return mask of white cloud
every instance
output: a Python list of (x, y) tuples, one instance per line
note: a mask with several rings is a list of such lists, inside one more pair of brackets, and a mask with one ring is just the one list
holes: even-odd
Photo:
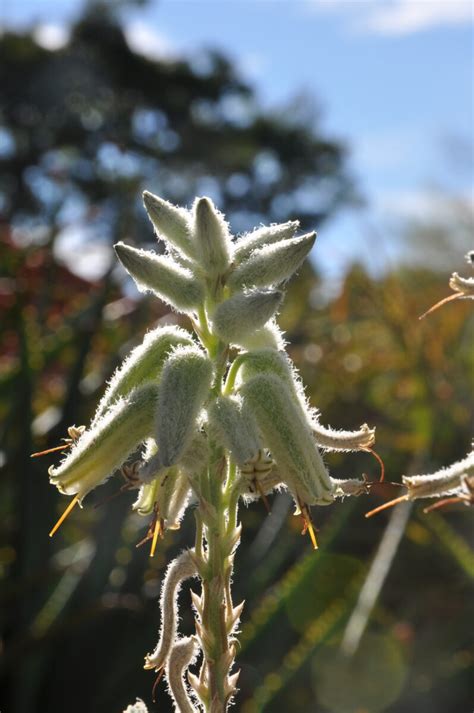
[(154, 60), (164, 60), (171, 61), (175, 60), (177, 56), (177, 52), (171, 41), (164, 35), (158, 32), (145, 22), (141, 20), (134, 20), (126, 25), (125, 30), (126, 39), (131, 49), (140, 54)]
[(39, 45), (46, 49), (53, 51), (59, 50), (68, 43), (70, 34), (66, 25), (54, 23), (42, 23), (35, 28), (33, 34), (36, 41)]
[(410, 34), (434, 28), (469, 24), (474, 21), (474, 8), (471, 0), (309, 0), (313, 7), (322, 12), (333, 12), (344, 18), (352, 31), (372, 34), (397, 36)]
[(388, 3), (376, 3), (373, 8), (361, 22), (360, 29), (378, 34), (393, 35), (405, 35), (437, 27), (466, 24), (473, 21), (473, 6), (470, 0), (396, 0), (396, 2)]
[(415, 220), (421, 223), (434, 220), (448, 225), (453, 222), (453, 214), (459, 214), (460, 206), (467, 211), (474, 211), (474, 199), (471, 191), (467, 190), (456, 195), (452, 195), (438, 189), (426, 189), (420, 188), (415, 190), (383, 191), (376, 197), (375, 204), (376, 211), (381, 215), (392, 218), (401, 218)]

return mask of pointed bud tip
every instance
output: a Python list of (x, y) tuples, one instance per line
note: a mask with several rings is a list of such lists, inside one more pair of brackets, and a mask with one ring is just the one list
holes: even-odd
[(154, 194), (147, 190), (144, 190), (142, 194), (142, 198), (144, 205), (147, 210), (154, 207), (158, 207), (166, 202), (158, 196)]
[(214, 204), (212, 200), (208, 197), (207, 196), (203, 196), (196, 199), (196, 210), (211, 210), (214, 208)]
[(132, 248), (120, 240), (119, 242), (113, 245), (113, 247), (115, 251), (118, 256), (122, 255), (129, 251)]

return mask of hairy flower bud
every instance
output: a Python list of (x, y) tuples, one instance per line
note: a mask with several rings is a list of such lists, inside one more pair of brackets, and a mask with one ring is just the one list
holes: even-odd
[(453, 494), (464, 489), (464, 481), (466, 477), (474, 475), (474, 449), (465, 458), (450, 465), (434, 473), (425, 475), (403, 476), (402, 481), (408, 490), (407, 499), (412, 500), (429, 497), (439, 497)]
[(194, 231), (197, 258), (204, 269), (210, 276), (216, 276), (224, 273), (228, 270), (230, 263), (231, 246), (229, 230), (223, 216), (217, 210), (209, 198), (204, 197), (196, 200), (194, 207), (195, 222)]
[(128, 706), (127, 707), (123, 712), (124, 713), (148, 713), (148, 710), (146, 706), (142, 700), (137, 698), (135, 703)]
[(275, 314), (281, 304), (283, 293), (277, 290), (257, 290), (246, 292), (238, 293), (221, 303), (214, 312), (213, 319), (214, 330), (223, 341), (230, 343), (237, 343), (262, 326)]
[(315, 421), (316, 415), (316, 411), (310, 408), (306, 398), (301, 380), (295, 368), (287, 355), (284, 351), (277, 351), (271, 348), (253, 350), (241, 355), (236, 362), (236, 369), (238, 366), (238, 381), (243, 382), (248, 380), (257, 375), (268, 373), (273, 374), (283, 381), (296, 401), (299, 402), (307, 420), (311, 424)]
[(449, 281), (449, 285), (451, 289), (466, 298), (474, 298), (474, 278), (471, 277), (467, 278), (460, 276), (457, 272), (453, 272)]
[(336, 479), (332, 478), (332, 481), (335, 487), (334, 494), (335, 498), (344, 498), (350, 496), (358, 497), (362, 495), (367, 495), (370, 491), (370, 482), (366, 479)]
[(341, 451), (345, 452), (354, 451), (366, 450), (374, 444), (375, 440), (375, 428), (370, 428), (367, 424), (363, 424), (358, 431), (349, 431), (326, 428), (318, 423), (313, 426), (313, 434), (318, 445), (323, 448), (329, 451)]
[(177, 623), (178, 619), (177, 598), (182, 582), (197, 575), (196, 565), (191, 550), (185, 550), (169, 565), (163, 582), (160, 600), (161, 625), (159, 641), (153, 653), (149, 654), (145, 657), (145, 669), (152, 669), (159, 670), (166, 664), (172, 647), (176, 639)]
[(285, 341), (282, 332), (274, 320), (272, 320), (261, 328), (256, 330), (241, 338), (237, 341), (234, 336), (233, 343), (248, 351), (270, 348), (274, 350), (281, 351), (285, 349)]
[(117, 256), (127, 271), (134, 279), (140, 291), (150, 291), (179, 311), (184, 312), (190, 312), (200, 305), (204, 297), (203, 287), (199, 280), (189, 271), (181, 267), (168, 256), (159, 256), (149, 251), (137, 249), (120, 242), (114, 246)]
[(301, 410), (283, 381), (273, 374), (260, 374), (242, 385), (241, 392), (256, 420), (265, 444), (269, 448), (286, 483), (294, 496), (298, 504), (327, 504), (332, 503), (334, 486), (325, 467), (312, 435), (310, 428)]
[(183, 675), (187, 668), (194, 662), (198, 648), (198, 644), (195, 637), (184, 637), (176, 640), (171, 650), (166, 669), (166, 678), (168, 682), (171, 695), (175, 704), (177, 713), (198, 713), (198, 709), (192, 704), (185, 684), (183, 679)]
[(187, 476), (176, 467), (172, 467), (163, 471), (151, 481), (142, 485), (137, 499), (132, 507), (140, 515), (146, 516), (155, 511), (163, 523), (165, 529), (178, 529), (180, 521), (189, 501), (190, 495), (190, 488)]
[(148, 191), (144, 191), (143, 196), (143, 200), (147, 213), (156, 231), (158, 237), (168, 242), (171, 246), (176, 248), (189, 257), (195, 257), (195, 246), (192, 240), (191, 234), (190, 215), (185, 209), (180, 208)]
[(207, 396), (210, 388), (212, 377), (212, 363), (204, 353), (196, 347), (178, 347), (168, 358), (165, 364), (158, 390), (158, 397), (156, 427), (156, 439), (158, 447), (158, 456), (163, 466), (168, 467), (177, 463), (186, 450), (194, 434), (197, 418)]
[(58, 467), (51, 467), (49, 471), (51, 483), (57, 486), (61, 493), (72, 495), (77, 494), (80, 500), (91, 490), (103, 482), (119, 468), (138, 445), (152, 434), (157, 400), (157, 386), (147, 385), (131, 392), (127, 398), (118, 400), (94, 425), (91, 429), (85, 431), (82, 435), (72, 446), (66, 457)]
[(235, 462), (240, 466), (255, 457), (261, 448), (258, 437), (256, 424), (251, 414), (247, 410), (243, 409), (242, 404), (238, 399), (225, 396), (220, 396), (213, 401), (208, 409), (209, 425), (211, 432), (216, 438), (230, 453)]
[(94, 418), (94, 422), (120, 397), (126, 396), (131, 390), (148, 382), (155, 381), (161, 372), (164, 363), (171, 350), (178, 345), (192, 345), (193, 341), (189, 333), (175, 326), (169, 326), (158, 328), (147, 333), (141, 345), (132, 350), (120, 367), (116, 370), (109, 383), (106, 391), (99, 404)]
[(237, 240), (234, 249), (233, 260), (237, 265), (247, 258), (255, 250), (274, 243), (292, 238), (299, 226), (299, 221), (290, 221), (282, 224), (275, 224), (268, 226), (264, 226), (244, 235)]
[(241, 289), (245, 287), (266, 287), (278, 284), (289, 279), (294, 272), (298, 269), (313, 246), (317, 235), (313, 232), (303, 236), (282, 241), (257, 249), (231, 273), (227, 282), (231, 289)]
[(179, 464), (180, 468), (191, 478), (200, 475), (203, 469), (207, 467), (208, 457), (208, 442), (201, 430), (194, 433), (194, 434), (187, 448), (180, 459)]

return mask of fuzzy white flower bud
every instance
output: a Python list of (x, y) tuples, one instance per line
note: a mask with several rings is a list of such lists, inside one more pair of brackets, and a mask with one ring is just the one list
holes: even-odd
[(193, 258), (195, 255), (195, 246), (192, 240), (191, 231), (191, 223), (190, 214), (185, 209), (180, 208), (148, 191), (144, 191), (143, 196), (143, 200), (145, 208), (157, 234), (157, 237), (169, 242), (171, 246), (176, 248), (189, 257)]
[(239, 342), (239, 340), (244, 339), (250, 334), (261, 327), (274, 316), (282, 301), (283, 293), (277, 290), (256, 290), (247, 292), (238, 293), (218, 305), (213, 315), (213, 328), (217, 335), (224, 341), (228, 343)]
[(449, 281), (449, 285), (453, 291), (460, 293), (463, 297), (470, 298), (474, 298), (474, 278), (470, 277), (468, 278), (461, 277), (457, 272), (453, 272)]
[(310, 428), (298, 403), (296, 403), (285, 383), (275, 375), (266, 373), (256, 376), (243, 384), (241, 390), (244, 400), (255, 417), (265, 445), (269, 448), (286, 483), (298, 504), (327, 504), (332, 503), (334, 486), (325, 467), (312, 435)]
[(119, 399), (90, 429), (85, 431), (73, 444), (66, 457), (58, 467), (51, 467), (49, 471), (51, 483), (57, 486), (61, 493), (71, 495), (78, 495), (80, 500), (91, 490), (103, 482), (119, 468), (134, 450), (153, 433), (154, 422), (157, 400), (157, 386), (147, 385), (131, 392), (126, 399)]
[(188, 447), (194, 435), (197, 418), (210, 389), (212, 377), (212, 363), (204, 353), (197, 347), (178, 347), (168, 358), (163, 369), (160, 383), (158, 387), (158, 397), (156, 427), (156, 439), (158, 447), (158, 456), (163, 467), (168, 467), (178, 462)]
[(148, 710), (145, 704), (142, 700), (137, 698), (136, 702), (135, 703), (128, 706), (127, 707), (123, 713), (148, 713)]
[(407, 499), (412, 500), (429, 497), (443, 497), (449, 495), (454, 494), (458, 491), (463, 491), (465, 478), (474, 474), (474, 449), (465, 458), (437, 471), (434, 473), (425, 475), (403, 476), (402, 481), (408, 490)]
[(240, 356), (237, 363), (240, 367), (238, 371), (238, 383), (243, 382), (257, 375), (267, 373), (273, 374), (283, 381), (296, 401), (300, 403), (302, 409), (308, 422), (312, 425), (316, 422), (316, 416), (317, 412), (309, 406), (300, 377), (288, 356), (284, 351), (279, 351), (269, 348), (265, 348), (247, 352)]
[(140, 489), (138, 497), (132, 507), (140, 515), (147, 516), (156, 510), (158, 517), (163, 520), (164, 529), (178, 529), (181, 520), (190, 498), (190, 488), (187, 476), (177, 468), (173, 467), (165, 470), (148, 483), (143, 484)]
[(258, 437), (256, 424), (251, 414), (242, 407), (242, 403), (238, 399), (224, 396), (220, 396), (214, 400), (208, 408), (209, 426), (211, 432), (216, 438), (230, 453), (235, 462), (240, 466), (255, 457), (261, 448)]
[(247, 351), (258, 350), (266, 348), (270, 348), (274, 350), (281, 351), (285, 349), (285, 342), (283, 334), (275, 320), (271, 321), (259, 329), (258, 329), (237, 340), (234, 338), (233, 343)]
[(145, 657), (145, 669), (153, 669), (158, 670), (165, 666), (172, 647), (175, 642), (178, 618), (177, 599), (180, 587), (185, 580), (197, 575), (197, 570), (191, 550), (185, 550), (169, 565), (163, 582), (160, 600), (161, 624), (158, 644), (153, 652)]
[(230, 274), (227, 283), (231, 289), (242, 289), (242, 287), (267, 287), (278, 284), (290, 278), (294, 272), (298, 269), (313, 246), (317, 235), (313, 232), (303, 236), (268, 245), (256, 250)]
[(207, 273), (213, 277), (225, 273), (228, 269), (230, 264), (231, 244), (228, 226), (223, 216), (215, 207), (212, 201), (207, 196), (196, 200), (194, 207), (195, 222), (194, 227), (194, 235), (197, 259)]
[(244, 235), (238, 239), (235, 245), (233, 257), (235, 263), (238, 264), (250, 256), (251, 253), (255, 250), (280, 241), (293, 238), (295, 233), (299, 226), (299, 221), (291, 221), (281, 224), (275, 224), (268, 226), (264, 226)]
[(113, 375), (105, 393), (99, 404), (94, 418), (94, 422), (120, 397), (126, 396), (131, 390), (148, 382), (155, 381), (161, 372), (164, 363), (171, 350), (178, 345), (192, 345), (193, 341), (190, 335), (186, 331), (175, 326), (169, 326), (158, 328), (147, 333), (142, 343), (134, 349), (130, 353)]
[(195, 637), (185, 637), (177, 639), (172, 648), (166, 668), (166, 678), (168, 682), (170, 693), (173, 699), (176, 713), (198, 713), (198, 709), (191, 702), (187, 688), (183, 679), (183, 675), (187, 669), (195, 660), (198, 649), (198, 644)]
[(137, 249), (120, 242), (114, 246), (117, 256), (127, 271), (134, 279), (141, 292), (151, 291), (157, 296), (179, 311), (188, 312), (192, 311), (203, 302), (204, 296), (202, 284), (191, 272), (180, 266), (168, 256), (159, 256), (149, 251)]
[(344, 452), (366, 450), (372, 447), (375, 441), (375, 428), (370, 428), (367, 424), (363, 424), (358, 431), (349, 431), (326, 428), (318, 423), (313, 426), (313, 433), (316, 441), (319, 446), (329, 451), (340, 451)]

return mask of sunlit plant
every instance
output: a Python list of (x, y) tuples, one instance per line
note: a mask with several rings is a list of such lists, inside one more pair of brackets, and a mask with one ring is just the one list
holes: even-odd
[[(335, 480), (328, 473), (319, 449), (342, 451), (371, 450), (375, 432), (365, 424), (355, 431), (337, 431), (321, 426), (318, 412), (309, 405), (300, 379), (285, 350), (283, 337), (275, 319), (283, 299), (283, 287), (305, 259), (315, 242), (315, 232), (297, 236), (298, 222), (261, 227), (234, 240), (227, 224), (209, 198), (197, 198), (191, 211), (178, 208), (146, 191), (143, 200), (158, 237), (165, 244), (166, 253), (160, 255), (119, 243), (115, 247), (118, 258), (142, 291), (152, 293), (189, 318), (193, 333), (174, 326), (159, 327), (147, 333), (141, 345), (134, 349), (113, 375), (89, 428), (70, 428), (66, 455), (59, 466), (50, 468), (50, 480), (63, 493), (74, 498), (51, 532), (52, 536), (74, 505), (119, 469), (127, 482), (123, 488), (139, 490), (133, 509), (151, 520), (144, 541), (151, 540), (151, 557), (166, 530), (178, 528), (187, 507), (194, 510), (196, 529), (194, 546), (184, 550), (168, 567), (160, 595), (161, 625), (157, 647), (145, 657), (145, 668), (164, 674), (177, 711), (225, 711), (235, 695), (239, 671), (234, 671), (238, 625), (244, 604), (232, 601), (232, 578), (234, 559), (241, 532), (237, 511), (241, 500), (263, 499), (276, 488), (289, 490), (315, 549), (317, 544), (309, 507), (331, 505), (337, 498), (367, 493), (366, 479)], [(191, 577), (198, 580), (200, 592), (190, 592), (195, 616), (195, 635), (185, 638), (178, 633), (177, 595), (183, 582)]]

